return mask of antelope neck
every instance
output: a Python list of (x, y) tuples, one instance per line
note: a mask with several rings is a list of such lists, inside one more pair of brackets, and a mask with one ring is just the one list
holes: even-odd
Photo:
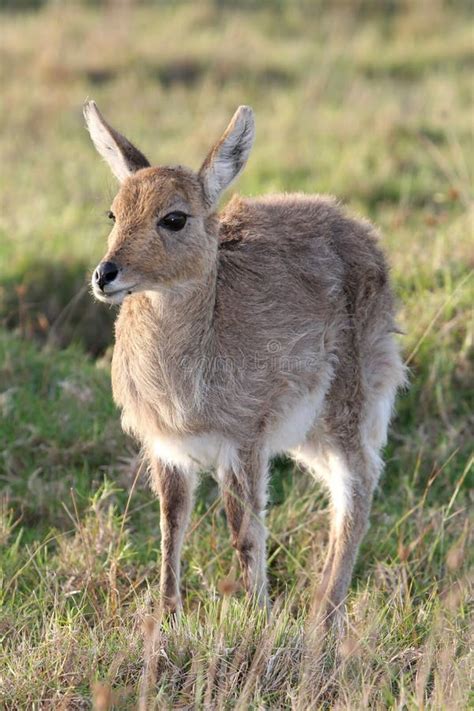
[(170, 288), (147, 292), (160, 333), (161, 339), (169, 339), (169, 343), (174, 343), (185, 353), (198, 355), (204, 357), (210, 353), (213, 339), (213, 324), (216, 298), (217, 280), (217, 265), (212, 265), (208, 273), (201, 278)]

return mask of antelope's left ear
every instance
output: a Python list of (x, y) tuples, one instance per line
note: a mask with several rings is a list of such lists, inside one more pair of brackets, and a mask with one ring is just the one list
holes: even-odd
[(98, 152), (108, 164), (114, 174), (120, 182), (139, 169), (149, 167), (150, 163), (141, 152), (122, 135), (110, 126), (103, 117), (94, 101), (88, 101), (84, 104), (83, 112), (91, 138)]
[(246, 163), (253, 145), (255, 134), (255, 126), (253, 110), (248, 106), (240, 106), (237, 110), (223, 135), (210, 151), (199, 171), (199, 175), (209, 207), (215, 206), (221, 194), (239, 174), (242, 170)]

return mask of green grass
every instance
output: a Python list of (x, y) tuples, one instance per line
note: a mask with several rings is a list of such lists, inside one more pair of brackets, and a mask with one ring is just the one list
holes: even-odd
[[(293, 3), (283, 1), (235, 5), (223, 2), (170, 5), (34, 3), (38, 11), (3, 12), (0, 73), (4, 104), (0, 142), (1, 182), (0, 239), (0, 544), (1, 605), (0, 706), (7, 708), (216, 708), (463, 709), (469, 707), (469, 596), (472, 591), (472, 373), (472, 164), (472, 18), (468, 3)], [(320, 572), (327, 536), (327, 500), (314, 482), (283, 459), (275, 463), (271, 485), (268, 551), (273, 614), (268, 623), (244, 601), (216, 486), (208, 476), (202, 482), (184, 552), (184, 615), (178, 625), (155, 625), (159, 554), (159, 506), (149, 490), (134, 444), (124, 436), (111, 398), (109, 373), (113, 312), (93, 302), (87, 292), (87, 275), (103, 254), (108, 226), (105, 216), (116, 185), (94, 152), (83, 124), (80, 105), (87, 96), (95, 98), (108, 117), (158, 163), (183, 162), (196, 168), (238, 104), (253, 104), (257, 118), (257, 144), (237, 189), (248, 195), (283, 190), (335, 193), (355, 211), (380, 225), (400, 305), (401, 342), (410, 368), (410, 389), (401, 396), (386, 453), (387, 468), (374, 504), (371, 528), (362, 547), (348, 601), (349, 621), (345, 640), (323, 650), (307, 619), (311, 587)]]

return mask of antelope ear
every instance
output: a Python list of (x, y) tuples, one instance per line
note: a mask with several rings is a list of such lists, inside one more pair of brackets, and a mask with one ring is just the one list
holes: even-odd
[(199, 175), (208, 204), (212, 207), (216, 204), (221, 194), (239, 174), (242, 170), (246, 163), (252, 147), (255, 135), (255, 126), (253, 110), (247, 106), (240, 106), (237, 110), (223, 135), (210, 151), (200, 169)]
[(118, 180), (122, 182), (130, 175), (140, 169), (150, 166), (149, 162), (141, 152), (131, 144), (128, 140), (109, 125), (105, 120), (94, 101), (88, 101), (84, 103), (83, 112), (91, 138), (98, 152), (107, 163)]

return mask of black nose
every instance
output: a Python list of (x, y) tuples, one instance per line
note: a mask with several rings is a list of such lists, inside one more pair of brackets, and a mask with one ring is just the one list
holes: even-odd
[(118, 268), (114, 263), (110, 262), (102, 262), (97, 268), (94, 274), (94, 279), (101, 290), (105, 285), (113, 281), (116, 277), (118, 273)]

